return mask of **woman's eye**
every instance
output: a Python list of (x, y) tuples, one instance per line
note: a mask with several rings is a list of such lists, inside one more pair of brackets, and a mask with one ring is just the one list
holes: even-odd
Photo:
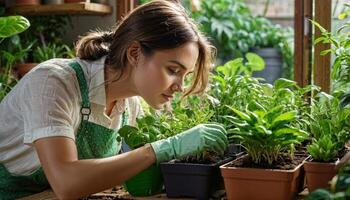
[(172, 75), (177, 75), (179, 72), (179, 70), (176, 70), (171, 68), (167, 68), (169, 74)]

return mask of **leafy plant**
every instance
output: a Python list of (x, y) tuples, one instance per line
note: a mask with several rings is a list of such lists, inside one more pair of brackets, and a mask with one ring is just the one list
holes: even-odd
[[(333, 54), (335, 58), (332, 65), (331, 78), (332, 83), (331, 88), (332, 95), (338, 98), (342, 96), (348, 91), (350, 80), (350, 35), (349, 36), (350, 21), (344, 22), (342, 26), (334, 33), (329, 32), (318, 23), (314, 21), (311, 22), (320, 30), (321, 34), (319, 38), (315, 39), (314, 44), (317, 45), (318, 43), (329, 44), (331, 45), (331, 48), (321, 52), (321, 55), (325, 55), (329, 53)], [(349, 9), (343, 13), (339, 15), (339, 19), (344, 20), (347, 16), (350, 9)], [(350, 4), (344, 4), (349, 8)]]
[(126, 143), (127, 144), (128, 144), (130, 148), (134, 149), (144, 145), (144, 144), (156, 141), (165, 138), (162, 132), (169, 129), (168, 125), (165, 123), (161, 123), (156, 116), (152, 115), (147, 115), (143, 117), (138, 119), (137, 120), (137, 127), (128, 125), (125, 125), (118, 131), (121, 137), (123, 137)]
[(259, 82), (259, 79), (251, 77), (251, 70), (246, 70), (250, 66), (242, 64), (242, 59), (236, 59), (229, 62), (222, 66), (217, 67), (216, 73), (213, 77), (213, 85), (210, 94), (217, 103), (213, 106), (213, 110), (215, 110), (214, 121), (220, 122), (226, 126), (230, 126), (232, 124), (222, 116), (230, 115), (234, 113), (225, 106), (227, 105), (239, 110), (245, 110), (247, 105), (254, 105), (258, 107), (262, 106), (268, 110), (280, 105), (284, 105), (284, 112), (296, 110), (300, 118), (293, 124), (303, 130), (307, 130), (307, 118), (310, 111), (306, 97), (306, 94), (317, 89), (316, 87), (310, 86), (301, 89), (295, 82), (287, 79), (280, 79), (276, 80), (274, 85)]
[(234, 105), (236, 106), (245, 104), (248, 99), (254, 98), (258, 98), (263, 91), (259, 84), (258, 79), (254, 79), (250, 78), (254, 71), (262, 70), (265, 64), (261, 57), (255, 54), (251, 53), (247, 53), (246, 58), (247, 62), (244, 62), (243, 58), (237, 58), (226, 63), (222, 66), (215, 67), (215, 73), (212, 77), (212, 82), (211, 89), (209, 93), (212, 105), (213, 110), (215, 110), (215, 115), (213, 120), (225, 124), (223, 120), (222, 116), (229, 114), (230, 112), (226, 107), (226, 105)]
[(72, 51), (68, 45), (57, 45), (54, 43), (50, 43), (46, 46), (42, 47), (37, 46), (37, 47), (33, 53), (33, 61), (39, 63), (53, 58), (70, 58), (74, 57), (74, 51)]
[(0, 42), (5, 38), (15, 35), (24, 31), (29, 28), (30, 24), (30, 23), (25, 17), (19, 16), (9, 16), (7, 17), (0, 17)]
[(310, 131), (312, 139), (312, 143), (307, 146), (307, 150), (315, 161), (324, 162), (328, 162), (340, 156), (339, 154), (344, 148), (345, 143), (350, 139), (350, 122), (349, 124), (350, 108), (341, 108), (340, 104), (338, 99), (332, 96), (322, 92), (315, 97), (312, 107), (312, 113), (309, 121)]
[[(71, 18), (68, 16), (35, 16), (27, 18), (31, 22), (31, 27), (27, 31), (12, 38), (6, 39), (3, 44), (0, 48), (9, 52), (13, 53), (27, 49), (27, 47), (31, 46), (23, 55), (19, 62), (28, 63), (40, 60), (40, 62), (44, 60), (37, 58), (43, 57), (52, 58), (54, 57), (44, 55), (52, 55), (59, 50), (65, 50), (67, 45), (63, 43), (62, 38), (68, 25), (71, 25)], [(67, 54), (71, 55), (72, 53), (69, 47)], [(54, 50), (49, 49), (50, 47), (55, 48)], [(40, 53), (40, 50), (45, 51)]]
[[(20, 51), (13, 54), (5, 50), (0, 51), (2, 59), (0, 59), (0, 65), (3, 66), (0, 70), (0, 102), (11, 89), (16, 82), (12, 74), (12, 67), (14, 63), (18, 58), (22, 56), (27, 49), (23, 50), (25, 51)], [(25, 18), (21, 16), (9, 16), (5, 17), (0, 17), (0, 44), (4, 39), (22, 32), (26, 30), (30, 25), (29, 21)]]
[[(132, 148), (136, 148), (148, 143), (173, 136), (182, 132), (197, 125), (203, 123), (207, 123), (211, 119), (212, 113), (208, 104), (205, 99), (196, 96), (192, 96), (187, 99), (183, 100), (179, 97), (176, 98), (173, 103), (174, 107), (171, 113), (167, 112), (161, 112), (150, 109), (148, 111), (144, 117), (137, 119), (137, 126), (133, 126), (125, 125), (119, 130), (119, 134), (123, 137), (126, 143)], [(200, 157), (206, 154), (204, 151), (201, 155), (193, 155), (199, 157)]]
[(332, 139), (330, 135), (322, 135), (317, 141), (314, 137), (312, 142), (313, 143), (307, 146), (307, 150), (312, 157), (314, 161), (330, 162), (331, 161), (335, 159), (338, 153), (337, 143), (333, 140)]
[(241, 57), (254, 48), (269, 47), (277, 47), (281, 52), (283, 57), (284, 65), (283, 77), (288, 78), (292, 78), (293, 62), (293, 55), (290, 45), (293, 31), (287, 28), (283, 28), (278, 25), (274, 25), (267, 19), (263, 17), (256, 17), (252, 15), (247, 5), (241, 0), (214, 0), (210, 1), (201, 1), (201, 10), (192, 12), (192, 16), (201, 24), (201, 29), (211, 38), (213, 43), (218, 48), (218, 58), (220, 59), (219, 63), (236, 58)]
[(268, 110), (261, 105), (256, 103), (254, 104), (250, 103), (244, 111), (240, 111), (232, 107), (227, 107), (235, 113), (235, 115), (225, 117), (233, 124), (234, 128), (228, 130), (230, 137), (235, 138), (241, 141), (241, 145), (245, 148), (248, 154), (252, 159), (252, 161), (258, 164), (266, 162), (270, 165), (277, 161), (278, 157), (284, 151), (289, 151), (290, 156), (293, 156), (294, 148), (294, 144), (299, 144), (307, 138), (308, 134), (302, 130), (292, 126), (293, 122), (297, 120), (298, 116), (296, 111), (291, 111), (285, 112), (283, 106), (281, 105)]

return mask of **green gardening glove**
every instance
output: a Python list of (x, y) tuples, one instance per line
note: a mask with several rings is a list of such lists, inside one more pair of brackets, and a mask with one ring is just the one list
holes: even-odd
[(180, 159), (191, 155), (195, 155), (204, 151), (205, 150), (209, 150), (217, 152), (222, 154), (228, 145), (228, 142), (225, 129), (221, 126), (216, 124), (201, 124), (172, 137), (151, 143), (151, 145), (156, 155), (157, 163), (170, 160), (175, 158)]

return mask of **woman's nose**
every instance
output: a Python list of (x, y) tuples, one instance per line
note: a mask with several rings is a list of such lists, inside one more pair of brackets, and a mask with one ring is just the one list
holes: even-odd
[(180, 83), (176, 83), (172, 85), (171, 90), (174, 92), (183, 92), (184, 91), (182, 85), (183, 85), (182, 82)]

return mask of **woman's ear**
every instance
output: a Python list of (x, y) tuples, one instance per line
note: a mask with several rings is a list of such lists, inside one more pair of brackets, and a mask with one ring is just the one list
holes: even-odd
[(135, 66), (135, 68), (138, 64), (138, 60), (139, 61), (141, 54), (140, 56), (141, 51), (140, 51), (141, 49), (139, 48), (141, 48), (139, 43), (138, 42), (134, 42), (128, 47), (127, 52), (127, 58), (128, 62), (131, 66)]

